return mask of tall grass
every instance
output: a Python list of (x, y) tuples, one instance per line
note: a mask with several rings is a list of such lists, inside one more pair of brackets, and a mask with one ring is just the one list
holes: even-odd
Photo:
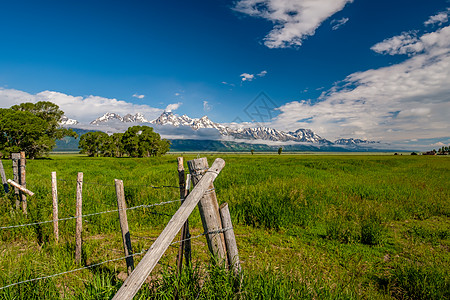
[[(203, 239), (193, 241), (196, 264), (179, 276), (171, 268), (159, 267), (136, 298), (164, 298), (209, 299), (213, 298), (240, 299), (406, 298), (448, 299), (449, 275), (444, 270), (450, 269), (450, 238), (450, 182), (445, 180), (450, 168), (450, 160), (444, 157), (375, 156), (222, 155), (227, 164), (215, 182), (219, 202), (229, 202), (244, 271), (243, 281), (238, 284), (235, 278), (223, 269), (209, 265), (206, 243)], [(177, 185), (176, 156), (168, 155), (161, 158), (91, 158), (79, 156), (56, 156), (46, 160), (27, 161), (27, 187), (37, 194), (28, 201), (29, 217), (14, 209), (15, 201), (13, 194), (0, 196), (0, 221), (3, 226), (51, 219), (52, 209), (50, 172), (57, 171), (58, 183), (60, 218), (75, 215), (75, 184), (77, 172), (84, 172), (83, 214), (116, 209), (114, 178), (124, 180), (126, 202), (129, 207), (178, 199), (177, 188), (154, 189), (148, 186)], [(60, 222), (61, 243), (55, 245), (51, 224), (1, 230), (0, 285), (79, 268), (73, 261), (75, 221)], [(0, 298), (10, 299), (41, 298), (109, 299), (122, 284), (125, 266), (123, 262), (105, 264), (100, 267), (0, 290)], [(123, 255), (117, 213), (109, 213), (86, 218), (84, 222), (84, 241), (83, 264), (87, 265)], [(127, 211), (134, 252), (148, 248), (169, 219), (180, 205), (176, 203), (152, 208)], [(198, 211), (194, 211), (189, 220), (194, 234), (202, 232)], [(171, 247), (162, 262), (173, 265), (176, 249)], [(10, 161), (3, 160), (7, 177), (12, 178)], [(210, 155), (208, 159), (211, 164), (215, 156)], [(196, 158), (187, 154), (185, 160)]]

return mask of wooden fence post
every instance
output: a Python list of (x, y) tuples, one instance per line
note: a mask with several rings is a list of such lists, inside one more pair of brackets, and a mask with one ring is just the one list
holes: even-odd
[(124, 191), (123, 181), (121, 180), (115, 179), (115, 186), (117, 199), (119, 218), (122, 236), (124, 251), (126, 258), (126, 262), (128, 275), (130, 275), (134, 268), (134, 260), (132, 256), (130, 256), (132, 253), (131, 237), (130, 236), (128, 225), (126, 209), (127, 208), (125, 200)]
[[(19, 183), (25, 188), (26, 188), (26, 161), (25, 152), (21, 151), (23, 152), (20, 152), (20, 156), (19, 165), (20, 171), (19, 175), (20, 181)], [(24, 214), (27, 215), (27, 199), (26, 195), (22, 192), (20, 192), (20, 194), (22, 205), (22, 209)]]
[[(204, 230), (206, 232), (221, 230), (222, 228), (219, 212), (219, 209), (213, 183), (211, 183), (208, 190), (207, 190), (198, 204), (200, 214)], [(208, 247), (213, 256), (217, 257), (219, 264), (226, 263), (226, 256), (223, 235), (220, 233), (208, 234), (206, 236)], [(199, 181), (208, 169), (207, 157), (202, 158), (191, 160), (187, 162), (191, 174), (194, 187)]]
[(231, 268), (236, 276), (241, 272), (241, 268), (235, 236), (231, 220), (229, 209), (227, 203), (223, 203), (220, 207), (220, 212), (222, 223), (223, 228), (231, 228), (224, 232), (225, 243), (226, 247), (228, 260), (230, 268)]
[[(19, 165), (20, 153), (12, 153), (11, 155), (12, 159), (13, 177), (13, 181), (17, 183), (19, 183)], [(14, 192), (16, 196), (16, 209), (18, 209), (20, 205), (19, 192), (19, 190), (16, 186), (14, 189)]]
[[(180, 239), (180, 243), (177, 258), (177, 268), (178, 274), (181, 274), (182, 268), (183, 257), (183, 253), (185, 254), (186, 264), (189, 265), (190, 263), (190, 240), (186, 240), (189, 236), (189, 224), (188, 219), (183, 226), (181, 230)], [(183, 162), (183, 157), (177, 157), (178, 167), (179, 183), (180, 191), (180, 195), (181, 203), (182, 205), (187, 195), (188, 191), (186, 188), (187, 179), (185, 182), (185, 174)]]
[(77, 178), (76, 201), (76, 237), (75, 260), (77, 263), (81, 263), (82, 251), (82, 191), (83, 177), (83, 173), (79, 171)]
[(130, 276), (127, 278), (113, 298), (113, 300), (127, 300), (133, 298), (158, 262), (171, 243), (202, 197), (212, 181), (217, 177), (219, 173), (225, 165), (225, 161), (219, 158), (217, 158), (209, 170), (197, 184), (181, 206), (173, 216), (165, 228), (157, 239), (152, 245)]
[(6, 179), (6, 175), (5, 174), (3, 165), (1, 159), (1, 155), (0, 157), (0, 174), (2, 182), (2, 183), (5, 193), (8, 193), (9, 191), (9, 187)]
[[(191, 242), (190, 238), (191, 236), (189, 230), (189, 225), (188, 220), (186, 220), (185, 225), (186, 226), (185, 233), (185, 249), (184, 247), (186, 265), (189, 266), (191, 265)], [(187, 173), (186, 178), (186, 188), (185, 199), (189, 194), (189, 193), (191, 185), (191, 175)]]
[(58, 206), (57, 185), (57, 178), (56, 173), (55, 171), (51, 173), (52, 183), (52, 194), (53, 206), (52, 204), (53, 212), (53, 227), (55, 239), (55, 242), (58, 243), (59, 239), (59, 234), (58, 213)]

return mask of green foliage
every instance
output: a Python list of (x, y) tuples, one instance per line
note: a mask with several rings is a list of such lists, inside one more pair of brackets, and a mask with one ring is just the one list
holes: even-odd
[(278, 150), (278, 154), (281, 155), (283, 149), (281, 148), (283, 147), (279, 147)]
[(84, 153), (91, 157), (96, 156), (102, 155), (109, 150), (106, 150), (110, 147), (108, 143), (109, 139), (109, 135), (103, 132), (98, 131), (94, 132), (89, 132), (84, 134), (80, 137), (79, 146), (82, 150), (81, 149), (80, 153)]
[(57, 105), (50, 102), (41, 101), (36, 103), (23, 103), (19, 105), (15, 105), (8, 109), (1, 109), (0, 114), (0, 150), (4, 152), (8, 155), (13, 152), (25, 151), (29, 158), (39, 157), (47, 154), (52, 150), (55, 145), (55, 140), (60, 139), (67, 135), (76, 137), (76, 133), (71, 130), (60, 127), (58, 123), (64, 113), (59, 108)]
[(152, 127), (145, 126), (134, 126), (129, 128), (125, 133), (116, 133), (110, 136), (103, 132), (89, 132), (82, 135), (79, 142), (80, 153), (85, 153), (89, 156), (122, 157), (125, 153), (129, 156), (134, 157), (140, 157), (161, 156), (170, 150), (170, 141), (165, 139), (161, 139), (159, 134), (154, 132)]

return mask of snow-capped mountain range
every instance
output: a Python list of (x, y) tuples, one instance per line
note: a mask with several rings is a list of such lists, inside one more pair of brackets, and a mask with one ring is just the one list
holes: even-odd
[(106, 113), (102, 116), (89, 123), (92, 125), (97, 125), (103, 123), (112, 122), (110, 121), (116, 120), (121, 122), (125, 122), (150, 123), (150, 121), (146, 119), (145, 119), (144, 115), (140, 113), (136, 113), (135, 115), (129, 114), (128, 114), (123, 117), (115, 113), (108, 113), (110, 112)]
[[(134, 123), (146, 123), (164, 126), (172, 126), (176, 127), (185, 126), (189, 127), (195, 130), (206, 128), (212, 128), (218, 130), (220, 135), (245, 140), (261, 140), (285, 142), (293, 141), (294, 142), (301, 142), (314, 143), (326, 145), (331, 145), (333, 144), (347, 146), (353, 146), (359, 144), (366, 144), (377, 143), (371, 141), (349, 138), (351, 139), (339, 139), (333, 143), (326, 139), (321, 137), (309, 129), (299, 129), (295, 131), (291, 131), (287, 132), (267, 127), (243, 128), (231, 128), (212, 121), (206, 116), (199, 118), (191, 118), (186, 115), (179, 116), (170, 112), (163, 112), (157, 119), (149, 121), (140, 113), (133, 114), (128, 114), (123, 117), (115, 113), (107, 113), (89, 123), (92, 125), (106, 125), (113, 122)], [(74, 125), (79, 123), (75, 120), (72, 120), (67, 118), (62, 120), (61, 125)]]

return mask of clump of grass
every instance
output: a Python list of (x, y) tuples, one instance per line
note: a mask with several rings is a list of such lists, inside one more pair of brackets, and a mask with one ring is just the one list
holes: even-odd
[(446, 270), (439, 269), (422, 264), (410, 262), (406, 262), (397, 265), (388, 275), (378, 278), (380, 285), (395, 298), (400, 299), (450, 299), (450, 279)]
[(334, 209), (331, 209), (328, 214), (325, 221), (326, 237), (329, 239), (338, 241), (342, 243), (353, 243), (359, 241), (360, 237), (358, 230), (358, 225), (355, 218), (350, 214), (346, 213), (342, 211), (338, 211)]
[(370, 216), (362, 220), (361, 229), (361, 235), (360, 240), (362, 244), (371, 245), (378, 245), (383, 243), (384, 239), (384, 228), (381, 221), (379, 216), (374, 215), (370, 215)]

